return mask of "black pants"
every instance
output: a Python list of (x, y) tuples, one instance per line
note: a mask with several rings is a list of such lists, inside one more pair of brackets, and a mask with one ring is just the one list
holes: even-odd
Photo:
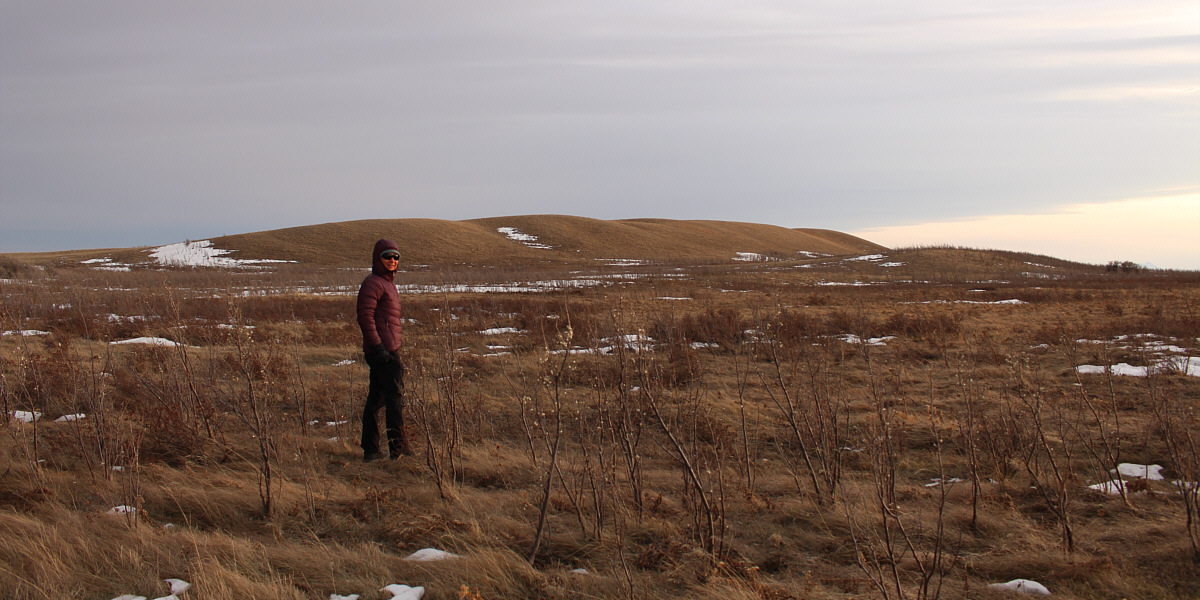
[(387, 361), (373, 361), (369, 355), (366, 359), (370, 369), (368, 392), (362, 418), (362, 429), (361, 446), (365, 455), (380, 453), (380, 439), (377, 415), (380, 408), (385, 408), (386, 433), (390, 455), (394, 458), (407, 450), (404, 430), (403, 413), (403, 379), (404, 369), (397, 352), (390, 352)]

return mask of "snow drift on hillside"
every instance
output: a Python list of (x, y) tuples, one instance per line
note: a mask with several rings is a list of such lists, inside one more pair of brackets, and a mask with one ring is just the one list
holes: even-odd
[(505, 235), (508, 239), (519, 242), (531, 248), (540, 249), (552, 249), (552, 247), (538, 241), (538, 237), (521, 232), (518, 228), (512, 227), (498, 227), (497, 231)]
[(214, 248), (210, 240), (201, 240), (166, 245), (154, 249), (149, 252), (150, 256), (159, 264), (165, 266), (204, 267), (218, 267), (235, 268), (292, 262), (296, 261), (262, 259), (238, 259), (226, 257), (234, 250)]

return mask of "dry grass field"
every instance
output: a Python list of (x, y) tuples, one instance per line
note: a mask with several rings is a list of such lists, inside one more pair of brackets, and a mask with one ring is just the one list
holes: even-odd
[[(1019, 598), (988, 585), (1029, 578), (1066, 599), (1194, 598), (1200, 588), (1200, 273), (1096, 267), (1025, 254), (952, 248), (882, 249), (825, 232), (808, 242), (750, 241), (756, 232), (693, 221), (694, 236), (723, 235), (730, 246), (706, 254), (671, 236), (663, 261), (629, 229), (663, 227), (654, 221), (595, 222), (574, 233), (558, 217), (460, 222), (456, 227), (486, 231), (453, 240), (488, 260), (430, 259), (410, 240), (399, 283), (405, 310), (406, 411), (416, 456), (364, 464), (355, 441), (367, 383), (352, 297), (365, 272), (345, 249), (323, 254), (341, 258), (250, 269), (136, 267), (113, 271), (78, 262), (95, 254), (0, 257), (0, 388), (5, 416), (0, 431), (0, 597), (25, 599), (111, 599), (123, 595), (166, 596), (168, 577), (192, 582), (183, 599), (385, 598), (387, 584), (423, 586), (431, 599), (566, 598)], [(322, 254), (316, 233), (296, 231), (255, 243), (296, 248), (282, 257), (261, 249), (256, 258), (300, 258)], [(553, 248), (525, 247), (506, 259), (496, 227), (516, 227)], [(444, 561), (405, 560), (424, 547), (455, 554)], [(381, 231), (342, 235), (372, 241)]]

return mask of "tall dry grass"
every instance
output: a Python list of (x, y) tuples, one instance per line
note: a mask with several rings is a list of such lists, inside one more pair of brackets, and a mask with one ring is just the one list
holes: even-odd
[[(405, 298), (408, 413), (419, 452), (396, 462), (362, 464), (355, 420), (367, 385), (348, 289), (362, 273), (287, 269), (272, 273), (71, 273), (70, 277), (31, 276), (4, 284), (0, 330), (50, 332), (0, 337), (0, 387), (5, 411), (39, 411), (42, 420), (0, 424), (0, 525), (8, 542), (0, 552), (0, 590), (15, 598), (111, 598), (128, 592), (162, 595), (166, 576), (193, 581), (197, 598), (314, 598), (350, 592), (374, 599), (388, 582), (427, 586), (429, 597), (593, 597), (898, 598), (1001, 597), (985, 585), (1018, 577), (1040, 580), (1061, 597), (1185, 597), (1198, 591), (1196, 492), (1164, 482), (1132, 482), (1121, 496), (1091, 491), (1118, 462), (1161, 463), (1171, 479), (1197, 477), (1196, 416), (1186, 408), (1200, 399), (1200, 379), (1167, 370), (1142, 378), (1076, 374), (1080, 364), (1153, 364), (1163, 352), (1149, 339), (1194, 349), (1200, 326), (1191, 274), (1147, 279), (1078, 270), (1058, 280), (1000, 280), (981, 266), (957, 273), (929, 267), (907, 279), (877, 271), (764, 263), (660, 272), (628, 283), (547, 294), (418, 293)], [(402, 560), (423, 546), (453, 551), (464, 558), (434, 564)], [(167, 348), (107, 343), (139, 336), (163, 336), (186, 345)], [(830, 280), (876, 282), (868, 286), (815, 285)], [(545, 273), (524, 270), (497, 279), (536, 278)], [(60, 423), (52, 419), (77, 412), (87, 417)], [(132, 514), (107, 514), (115, 506), (132, 506)], [(479, 333), (508, 326), (516, 333)]]

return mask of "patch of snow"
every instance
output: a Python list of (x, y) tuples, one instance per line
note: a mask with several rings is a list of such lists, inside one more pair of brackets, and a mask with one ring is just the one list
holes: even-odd
[(807, 258), (815, 258), (828, 257), (832, 255), (828, 255), (830, 254), (808, 251), (797, 251), (796, 254)]
[(871, 254), (869, 255), (864, 255), (856, 257), (844, 259), (846, 261), (867, 261), (880, 260), (884, 258), (883, 254)]
[(1028, 594), (1050, 596), (1050, 591), (1043, 585), (1035, 581), (1024, 579), (1015, 579), (1005, 583), (990, 584), (989, 587), (995, 589), (1004, 589)]
[(214, 248), (210, 240), (190, 241), (162, 246), (149, 251), (150, 256), (159, 264), (163, 266), (198, 267), (214, 267), (235, 268), (294, 262), (286, 260), (258, 259), (238, 259), (226, 257), (234, 250)]
[(104, 257), (102, 258), (97, 258), (80, 261), (80, 264), (93, 265), (93, 270), (98, 270), (122, 272), (130, 272), (132, 265), (114, 262), (111, 257)]
[(897, 267), (904, 266), (906, 263), (898, 262), (886, 262), (881, 264), (878, 266), (885, 267)]
[(126, 322), (130, 323), (140, 321), (145, 321), (147, 317), (138, 315), (132, 316), (123, 316), (115, 314), (110, 314), (106, 317), (108, 322), (113, 323), (117, 323)]
[(554, 350), (549, 353), (556, 355), (565, 353), (586, 355), (594, 354), (608, 355), (614, 353), (619, 347), (638, 352), (653, 350), (653, 340), (646, 336), (635, 334), (626, 334), (600, 340), (607, 345), (592, 348), (576, 347), (565, 350)]
[(403, 560), (423, 562), (444, 560), (458, 558), (462, 556), (434, 548), (424, 548), (412, 553)]
[(930, 488), (937, 487), (943, 485), (949, 485), (957, 483), (962, 483), (968, 481), (956, 477), (952, 477), (944, 480), (940, 478), (935, 478), (931, 480), (931, 483), (925, 484), (925, 487)]
[(1075, 368), (1081, 374), (1104, 374), (1108, 372), (1117, 376), (1125, 376), (1144, 377), (1151, 373), (1169, 374), (1174, 373), (1190, 376), (1200, 377), (1200, 357), (1166, 357), (1154, 363), (1151, 367), (1130, 365), (1126, 363), (1119, 363), (1108, 367), (1093, 365), (1081, 365)]
[(871, 346), (882, 346), (886, 345), (886, 342), (895, 338), (897, 336), (887, 336), (875, 338), (869, 338), (865, 341), (857, 335), (851, 334), (844, 334), (840, 336), (834, 336), (838, 339), (850, 344), (863, 344)]
[(1005, 299), (1007, 300), (989, 301), (953, 300), (930, 300), (918, 302), (905, 302), (901, 304), (962, 304), (985, 305), (1019, 305), (1028, 304), (1028, 302), (1017, 299)]
[(580, 280), (550, 280), (520, 283), (471, 285), (465, 284), (397, 285), (398, 292), (402, 294), (453, 293), (529, 293), (557, 291), (562, 289), (595, 287), (605, 283), (598, 280)]
[(191, 585), (189, 582), (175, 578), (163, 579), (170, 587), (172, 597), (173, 596), (177, 596), (183, 593), (189, 589)]
[(597, 261), (604, 261), (607, 266), (640, 266), (650, 264), (650, 261), (639, 259), (624, 259), (616, 258), (610, 259), (602, 258), (598, 258)]
[(107, 511), (107, 514), (126, 515), (136, 515), (138, 508), (125, 505), (119, 505), (114, 507)]
[(661, 300), (682, 301), (694, 300), (693, 298), (687, 297), (659, 297), (655, 299)]
[(333, 364), (332, 366), (338, 367), (345, 366), (349, 366), (355, 364), (356, 361), (351, 359), (346, 359)]
[(346, 424), (350, 422), (348, 420), (334, 421), (323, 421), (319, 419), (308, 421), (308, 425), (313, 426), (320, 424), (323, 422), (325, 426), (331, 427)]
[(12, 330), (1, 332), (0, 335), (6, 336), (11, 335), (18, 335), (23, 337), (38, 336), (49, 335), (49, 332), (38, 330), (29, 329), (27, 330)]
[(1108, 495), (1120, 496), (1122, 491), (1129, 492), (1124, 481), (1118, 480), (1114, 481), (1108, 481), (1096, 484), (1089, 485), (1088, 488)]
[(35, 422), (37, 420), (41, 417), (41, 413), (35, 411), (13, 410), (9, 414), (12, 419), (26, 424)]
[(513, 327), (502, 327), (498, 328), (492, 328), (481, 331), (480, 334), (485, 336), (509, 334), (518, 334), (526, 332)]
[(59, 417), (54, 422), (71, 422), (79, 420), (86, 418), (86, 414), (82, 413), (77, 413), (73, 414), (66, 414)]
[(334, 593), (331, 593), (329, 599), (330, 600), (359, 600), (359, 594), (342, 595)]
[(690, 347), (694, 349), (719, 348), (719, 344), (715, 343), (695, 342), (691, 342)]
[(520, 230), (514, 227), (498, 227), (497, 231), (503, 234), (510, 240), (519, 242), (531, 248), (540, 249), (552, 249), (551, 246), (538, 242), (538, 237), (521, 232)]
[(1161, 481), (1165, 479), (1161, 474), (1163, 467), (1157, 464), (1150, 465), (1129, 463), (1120, 463), (1117, 468), (1113, 473), (1118, 473), (1123, 476), (1133, 478), (1144, 478), (1153, 481)]
[(761, 254), (749, 252), (736, 252), (736, 256), (731, 260), (745, 262), (766, 262), (774, 259)]
[(390, 584), (379, 590), (388, 592), (392, 594), (391, 600), (420, 600), (423, 596), (426, 589), (422, 586), (411, 587), (403, 584)]
[(159, 337), (139, 337), (125, 340), (110, 342), (110, 344), (139, 344), (152, 345), (166, 347), (170, 347), (183, 346), (183, 345), (168, 339)]

